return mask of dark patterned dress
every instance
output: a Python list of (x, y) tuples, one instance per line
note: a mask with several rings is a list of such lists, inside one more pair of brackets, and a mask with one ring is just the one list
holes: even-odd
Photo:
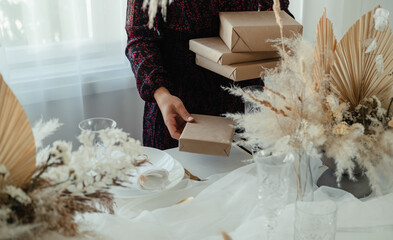
[[(155, 90), (162, 86), (166, 87), (172, 95), (179, 97), (183, 102), (188, 112), (197, 114), (218, 115), (229, 112), (241, 112), (245, 108), (241, 99), (230, 94), (222, 89), (222, 86), (238, 85), (242, 87), (247, 85), (262, 84), (261, 80), (252, 80), (235, 83), (233, 81), (195, 65), (195, 54), (189, 50), (189, 39), (219, 36), (219, 20), (218, 13), (222, 11), (246, 11), (257, 10), (259, 4), (260, 10), (272, 10), (273, 0), (176, 0), (168, 7), (166, 21), (158, 14), (155, 20), (153, 29), (149, 29), (147, 11), (142, 10), (143, 0), (128, 0), (126, 28), (128, 39), (126, 54), (129, 60), (136, 79), (138, 91), (145, 103), (143, 123), (143, 145), (163, 149), (172, 148), (178, 145), (177, 140), (172, 139), (167, 129), (158, 106), (153, 96)], [(280, 0), (282, 9), (288, 12), (289, 0)]]

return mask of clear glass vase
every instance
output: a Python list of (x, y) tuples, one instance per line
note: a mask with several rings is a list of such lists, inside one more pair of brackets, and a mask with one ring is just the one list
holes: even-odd
[(293, 161), (293, 167), (296, 186), (296, 201), (314, 201), (313, 191), (314, 193), (313, 180), (312, 173), (310, 163), (310, 156), (302, 149), (297, 149), (290, 154)]

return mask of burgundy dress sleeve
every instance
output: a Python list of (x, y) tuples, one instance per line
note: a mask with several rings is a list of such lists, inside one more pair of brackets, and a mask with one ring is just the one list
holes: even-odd
[(138, 90), (141, 97), (144, 101), (151, 102), (155, 102), (153, 95), (155, 90), (162, 86), (168, 87), (170, 83), (167, 78), (167, 74), (163, 67), (162, 54), (160, 48), (160, 43), (163, 39), (162, 32), (160, 32), (160, 22), (162, 18), (158, 16), (155, 18), (154, 27), (150, 29), (148, 26), (148, 18), (147, 9), (146, 11), (142, 9), (143, 0), (129, 0), (127, 6), (126, 29), (128, 40), (126, 50), (126, 55), (130, 62), (132, 70), (135, 76)]

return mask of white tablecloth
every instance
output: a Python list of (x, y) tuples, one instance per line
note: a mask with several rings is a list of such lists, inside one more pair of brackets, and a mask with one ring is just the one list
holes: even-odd
[[(182, 180), (175, 188), (160, 194), (135, 198), (125, 198), (117, 199), (116, 215), (102, 214), (86, 214), (80, 221), (82, 230), (87, 232), (85, 238), (96, 239), (125, 239), (162, 240), (223, 239), (220, 232), (225, 231), (234, 239), (264, 239), (265, 227), (265, 217), (260, 214), (260, 210), (257, 206), (257, 193), (255, 165), (253, 164), (242, 166), (241, 161), (234, 159), (227, 159), (229, 166), (240, 167), (228, 173), (220, 173), (212, 175), (205, 181), (197, 182), (186, 179)], [(332, 199), (338, 203), (337, 240), (344, 239), (362, 239), (389, 240), (393, 239), (393, 194), (388, 194), (376, 197), (374, 196), (361, 200), (355, 198), (350, 194), (340, 190), (324, 187), (315, 190), (315, 200)], [(293, 199), (289, 199), (289, 203), (278, 219), (278, 225), (273, 234), (273, 239), (293, 239), (294, 208)], [(203, 174), (202, 168), (209, 168), (208, 163), (203, 162), (200, 168), (188, 169), (195, 174), (199, 173)], [(180, 204), (175, 203), (192, 195), (193, 199)], [(179, 153), (176, 157), (180, 162), (179, 157), (188, 155)], [(198, 163), (188, 163), (188, 168), (193, 164), (198, 167)], [(247, 158), (246, 154), (240, 158)]]

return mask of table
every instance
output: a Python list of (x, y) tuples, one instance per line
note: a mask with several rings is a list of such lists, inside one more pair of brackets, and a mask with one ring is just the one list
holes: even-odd
[(182, 164), (184, 168), (188, 169), (191, 173), (201, 178), (207, 178), (214, 174), (223, 173), (227, 173), (245, 165), (245, 161), (252, 158), (252, 156), (237, 146), (233, 146), (230, 153), (229, 157), (216, 156), (203, 154), (198, 154), (185, 152), (181, 152), (176, 148), (164, 150)]
[[(116, 214), (87, 214), (81, 221), (81, 230), (95, 230), (86, 238), (95, 239), (136, 239), (151, 240), (155, 239), (182, 240), (206, 239), (213, 240), (222, 240), (221, 232), (225, 230), (234, 240), (263, 239), (265, 218), (260, 215), (257, 207), (255, 165), (253, 164), (246, 165), (241, 161), (247, 159), (251, 156), (234, 146), (229, 157), (220, 157), (180, 152), (176, 149), (165, 150), (170, 154), (192, 173), (207, 180), (200, 182), (184, 179), (174, 188), (165, 192), (148, 196), (133, 198), (117, 198)], [(393, 194), (369, 198), (362, 201), (343, 191), (326, 187), (322, 187), (315, 191), (316, 199), (333, 199), (338, 202), (338, 226), (336, 240), (361, 239), (389, 240), (393, 239)], [(294, 203), (289, 203), (278, 219), (279, 224), (272, 239), (293, 239)], [(178, 205), (177, 203), (181, 200), (192, 196), (194, 198)]]

